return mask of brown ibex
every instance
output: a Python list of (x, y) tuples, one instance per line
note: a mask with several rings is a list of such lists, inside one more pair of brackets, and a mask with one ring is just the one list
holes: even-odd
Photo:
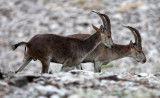
[[(24, 45), (28, 48), (26, 49), (24, 55), (25, 53), (24, 59), (22, 64), (18, 70), (16, 70), (16, 73), (23, 70), (32, 59), (35, 60), (40, 60), (42, 64), (42, 73), (47, 73), (49, 68), (50, 62), (60, 63), (63, 64), (62, 71), (67, 71), (79, 65), (89, 53), (91, 53), (102, 41), (106, 46), (111, 47), (113, 44), (111, 37), (111, 32), (106, 31), (102, 25), (98, 28), (93, 25), (92, 25), (93, 27), (96, 31), (97, 32), (92, 35), (88, 35), (90, 36), (85, 37), (85, 39), (71, 38), (53, 34), (40, 34), (33, 36), (29, 42), (21, 42), (12, 46), (13, 50), (14, 50), (19, 46)], [(96, 13), (99, 15), (99, 14), (97, 11)], [(107, 44), (104, 43), (108, 42), (107, 43)]]
[[(94, 72), (101, 72), (101, 65), (103, 64), (107, 64), (112, 61), (118, 59), (125, 57), (130, 57), (134, 58), (137, 62), (145, 63), (146, 62), (146, 58), (144, 53), (143, 52), (141, 42), (141, 38), (140, 34), (138, 30), (132, 27), (128, 26), (123, 26), (131, 30), (133, 34), (135, 39), (135, 43), (134, 44), (131, 40), (130, 43), (127, 45), (123, 45), (113, 44), (115, 45), (111, 47), (113, 48), (109, 48), (107, 47), (102, 43), (93, 51), (84, 59), (83, 63), (89, 62), (93, 62), (94, 64)], [(71, 35), (68, 37), (83, 39), (87, 38), (87, 37), (91, 35), (88, 34), (73, 34), (75, 35)], [(75, 67), (77, 67), (77, 69), (82, 69), (82, 67), (83, 66), (79, 65)]]

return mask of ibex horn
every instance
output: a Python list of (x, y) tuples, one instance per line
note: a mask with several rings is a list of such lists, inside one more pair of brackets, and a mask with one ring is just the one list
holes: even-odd
[(105, 18), (106, 22), (105, 27), (107, 30), (107, 31), (111, 32), (111, 25), (110, 20), (108, 16), (104, 14), (100, 14), (103, 15)]
[(91, 11), (99, 15), (102, 20), (104, 28), (106, 25), (106, 24), (105, 20), (101, 14), (102, 13), (100, 13), (96, 11)]
[(128, 26), (123, 26), (131, 30), (134, 35), (135, 41), (135, 42), (137, 45), (138, 46), (142, 47), (141, 46), (141, 36), (138, 30), (132, 27)]

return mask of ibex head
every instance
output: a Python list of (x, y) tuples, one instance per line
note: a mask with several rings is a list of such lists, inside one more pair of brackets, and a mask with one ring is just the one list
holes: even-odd
[(99, 28), (92, 24), (92, 28), (98, 32), (100, 32), (101, 36), (104, 38), (108, 37), (107, 36), (103, 31), (103, 27), (102, 24)]
[(134, 44), (131, 40), (130, 42), (131, 50), (131, 57), (132, 57), (137, 61), (143, 63), (147, 62), (146, 61), (146, 58), (144, 53), (143, 52), (141, 42), (141, 36), (138, 30), (132, 27), (128, 26), (123, 26), (131, 30), (133, 34), (135, 39), (135, 43)]
[[(103, 40), (103, 44), (108, 47), (111, 48), (112, 45), (114, 45), (113, 41), (111, 37), (111, 26), (109, 17), (107, 15), (99, 13), (100, 12), (92, 11), (93, 12), (94, 12), (99, 15), (103, 22), (103, 27), (101, 24), (101, 28), (100, 28), (102, 32), (102, 34), (103, 34), (107, 35), (105, 39)], [(104, 17), (103, 18), (103, 16), (104, 16)]]

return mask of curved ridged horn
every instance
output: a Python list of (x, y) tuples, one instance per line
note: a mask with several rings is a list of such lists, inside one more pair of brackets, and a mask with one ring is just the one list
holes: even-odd
[(111, 32), (111, 25), (110, 20), (108, 16), (104, 14), (100, 14), (103, 15), (105, 17), (106, 23), (105, 27), (107, 30), (107, 31)]
[(133, 34), (135, 39), (135, 44), (136, 42), (137, 46), (140, 46), (141, 48), (141, 36), (138, 30), (132, 27), (128, 26), (123, 26), (131, 30)]
[(93, 10), (92, 12), (93, 12), (99, 15), (103, 23), (104, 28), (106, 25), (106, 24), (105, 20), (101, 14), (102, 13), (97, 12)]

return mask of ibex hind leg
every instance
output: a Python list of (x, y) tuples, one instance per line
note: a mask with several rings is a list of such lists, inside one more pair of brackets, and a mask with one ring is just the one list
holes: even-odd
[(25, 55), (24, 60), (23, 58), (23, 63), (21, 65), (16, 71), (15, 73), (22, 71), (28, 64), (32, 59), (29, 55)]
[(26, 50), (27, 48), (25, 46), (24, 57), (23, 62), (19, 68), (17, 69), (15, 73), (22, 71), (28, 64), (32, 59), (33, 58), (29, 56)]
[(62, 67), (61, 71), (66, 72), (71, 71), (69, 70), (74, 70), (75, 67), (73, 66), (71, 67)]

